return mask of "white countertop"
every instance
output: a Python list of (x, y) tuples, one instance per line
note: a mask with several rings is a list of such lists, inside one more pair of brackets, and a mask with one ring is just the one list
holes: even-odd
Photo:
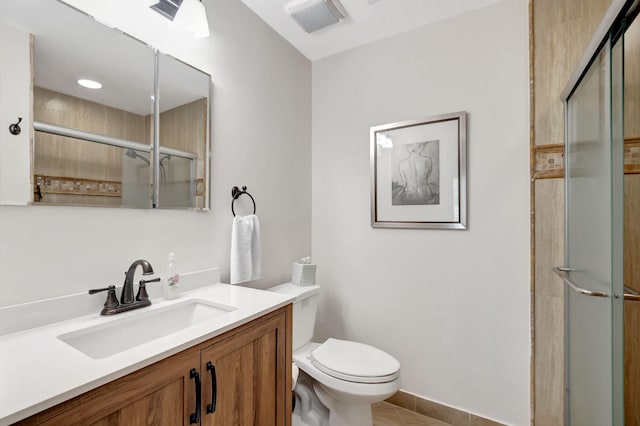
[[(153, 300), (153, 306), (111, 316), (101, 316), (98, 311), (92, 314), (6, 335), (0, 337), (0, 426), (8, 425), (100, 386), (225, 332), (288, 304), (293, 298), (282, 294), (227, 284), (214, 284), (203, 288), (183, 293), (179, 299), (168, 301), (161, 299)], [(100, 359), (93, 359), (58, 339), (59, 335), (120, 319), (188, 300), (197, 299), (237, 307), (234, 311), (108, 357)]]

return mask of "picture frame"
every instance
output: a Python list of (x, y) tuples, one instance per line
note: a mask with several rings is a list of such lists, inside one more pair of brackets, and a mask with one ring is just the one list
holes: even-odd
[(379, 125), (370, 128), (371, 202), (371, 227), (376, 228), (446, 229), (461, 230), (467, 229), (466, 134), (466, 112), (462, 111), (415, 120)]

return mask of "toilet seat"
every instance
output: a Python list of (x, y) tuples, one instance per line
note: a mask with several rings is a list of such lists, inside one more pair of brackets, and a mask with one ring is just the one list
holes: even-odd
[(401, 376), (390, 382), (380, 383), (361, 383), (344, 380), (337, 378), (323, 372), (314, 365), (311, 358), (311, 353), (322, 344), (312, 342), (297, 351), (293, 353), (293, 359), (300, 369), (300, 370), (308, 375), (318, 383), (325, 387), (332, 389), (336, 392), (348, 397), (351, 399), (355, 398), (362, 401), (370, 401), (374, 399), (378, 401), (382, 400), (394, 394), (400, 387)]
[(374, 347), (357, 342), (347, 341), (331, 338), (310, 352), (310, 360), (317, 369), (328, 375), (338, 379), (356, 383), (373, 384), (392, 382), (399, 377), (400, 364), (396, 359), (383, 351)]

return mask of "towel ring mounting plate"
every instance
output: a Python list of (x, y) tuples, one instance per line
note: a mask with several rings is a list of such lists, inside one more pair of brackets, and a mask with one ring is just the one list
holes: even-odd
[(256, 212), (256, 205), (255, 200), (251, 194), (246, 191), (247, 187), (246, 186), (242, 186), (242, 190), (238, 189), (240, 188), (236, 186), (234, 186), (231, 191), (232, 197), (231, 209), (234, 217), (236, 216), (234, 208), (234, 204), (237, 199), (242, 195), (245, 194), (251, 198), (253, 205), (253, 214), (257, 213)]

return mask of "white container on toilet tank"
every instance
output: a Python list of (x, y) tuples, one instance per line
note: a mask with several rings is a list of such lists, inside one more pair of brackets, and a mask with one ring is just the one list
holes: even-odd
[(309, 286), (315, 284), (316, 266), (315, 264), (307, 264), (293, 263), (292, 268), (292, 272), (291, 283), (302, 286)]
[(311, 257), (306, 257), (297, 262), (292, 263), (292, 270), (291, 283), (302, 286), (307, 286), (315, 284), (316, 269), (316, 265), (311, 263)]

